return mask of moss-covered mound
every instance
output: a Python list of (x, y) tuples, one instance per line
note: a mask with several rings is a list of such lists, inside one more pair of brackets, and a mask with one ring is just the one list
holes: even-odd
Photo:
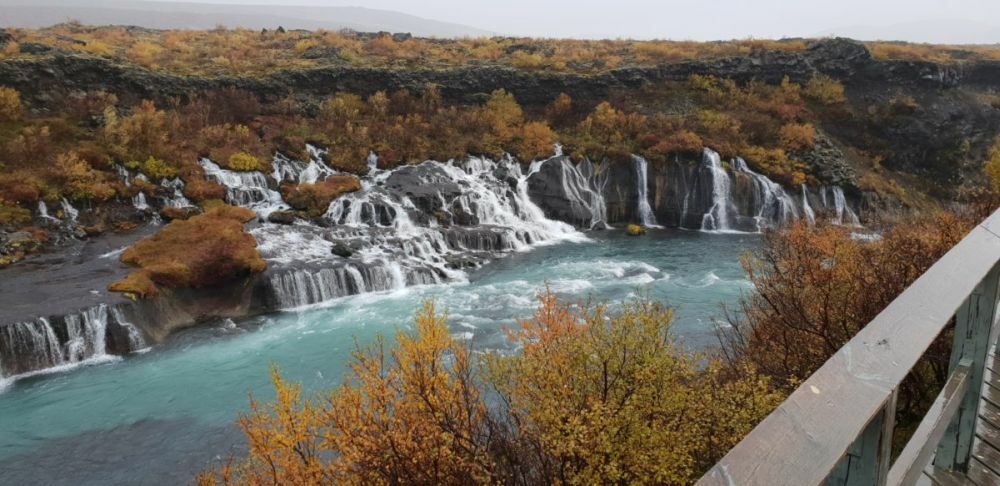
[(243, 224), (255, 217), (254, 213), (244, 208), (223, 205), (212, 208), (205, 213), (186, 220), (175, 220), (163, 228), (160, 232), (133, 245), (122, 254), (120, 261), (140, 268), (124, 279), (110, 285), (108, 290), (125, 293), (132, 297), (146, 298), (156, 295), (161, 288), (195, 288), (212, 286), (263, 271), (267, 266), (257, 250), (255, 239), (243, 229)]

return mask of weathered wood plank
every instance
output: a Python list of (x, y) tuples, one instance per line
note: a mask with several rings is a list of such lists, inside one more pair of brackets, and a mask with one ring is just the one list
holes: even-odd
[(1000, 427), (1000, 408), (985, 400), (981, 405), (979, 412), (981, 419), (985, 420), (995, 427)]
[(942, 390), (930, 407), (925, 416), (898, 457), (889, 472), (887, 483), (891, 485), (912, 484), (931, 461), (938, 444), (952, 418), (959, 407), (969, 385), (970, 377), (969, 361), (964, 361), (949, 378)]
[(1000, 407), (1000, 390), (993, 385), (988, 382), (985, 382), (985, 374), (984, 376), (984, 383), (982, 387), (981, 397), (989, 402), (995, 406)]
[(932, 478), (934, 482), (941, 486), (977, 486), (966, 477), (946, 470), (935, 468), (933, 466), (925, 471), (928, 476)]
[(978, 438), (976, 438), (973, 443), (971, 450), (971, 457), (977, 460), (987, 468), (996, 474), (998, 469), (1000, 469), (1000, 451)]
[(1000, 282), (1000, 265), (994, 265), (983, 279), (972, 291), (957, 312), (955, 318), (956, 325), (949, 370), (955, 370), (963, 362), (969, 361), (971, 367), (970, 384), (963, 398), (962, 403), (940, 442), (934, 461), (935, 465), (946, 469), (967, 471), (983, 387), (983, 379), (998, 300), (998, 282)]
[(1000, 391), (1000, 373), (998, 373), (989, 368), (988, 367), (984, 375), (984, 383), (988, 384), (994, 388)]
[(880, 410), (888, 397), (975, 288), (1000, 259), (1000, 238), (993, 230), (1000, 234), (1000, 211), (974, 229), (809, 378), (777, 409), (762, 422), (697, 483), (702, 485), (815, 484), (822, 482), (847, 451), (860, 432)]
[(976, 436), (996, 449), (1000, 450), (1000, 430), (994, 427), (986, 421), (981, 421), (977, 426)]
[(923, 474), (916, 483), (916, 486), (939, 486), (937, 482), (935, 482), (928, 474)]
[(993, 486), (1000, 485), (1000, 475), (998, 475), (988, 467), (976, 458), (972, 459), (967, 476), (970, 480), (980, 486)]

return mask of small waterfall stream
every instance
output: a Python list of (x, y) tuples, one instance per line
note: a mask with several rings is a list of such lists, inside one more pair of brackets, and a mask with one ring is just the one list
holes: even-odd
[(222, 185), (226, 190), (226, 200), (231, 204), (246, 207), (253, 210), (264, 217), (277, 210), (288, 209), (288, 205), (284, 203), (280, 193), (270, 188), (267, 178), (263, 173), (255, 171), (235, 171), (223, 169), (208, 159), (202, 159), (200, 163), (204, 170), (206, 178)]
[(66, 198), (61, 198), (61, 208), (63, 212), (64, 218), (71, 223), (75, 223), (77, 220), (79, 215), (79, 211), (75, 208), (72, 205)]
[(801, 193), (803, 212), (807, 220), (810, 225), (815, 225), (816, 222), (815, 213), (810, 205), (809, 200), (809, 195), (805, 184), (801, 184)]
[(795, 202), (780, 185), (766, 177), (751, 170), (742, 158), (737, 157), (733, 161), (733, 169), (735, 174), (741, 174), (749, 177), (754, 185), (753, 196), (753, 204), (756, 208), (754, 217), (757, 231), (761, 231), (769, 227), (785, 225), (791, 221), (799, 218)]
[(706, 231), (730, 231), (730, 215), (733, 211), (730, 199), (731, 182), (728, 174), (722, 166), (719, 154), (706, 148), (703, 154), (703, 165), (711, 175), (712, 187), (711, 193), (712, 204), (708, 211), (703, 216), (701, 230)]
[(637, 176), (636, 177), (638, 201), (637, 213), (643, 226), (656, 228), (661, 227), (657, 224), (656, 219), (649, 202), (648, 191), (648, 163), (646, 159), (640, 156), (632, 155), (632, 159), (634, 164)]

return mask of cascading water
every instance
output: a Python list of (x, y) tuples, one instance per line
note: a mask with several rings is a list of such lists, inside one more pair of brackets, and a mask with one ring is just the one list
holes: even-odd
[(638, 200), (637, 213), (643, 226), (650, 227), (660, 227), (657, 223), (648, 199), (648, 163), (646, 159), (640, 156), (632, 155), (632, 158), (636, 172), (637, 188), (637, 196)]
[[(546, 241), (586, 239), (568, 224), (547, 219), (527, 195), (527, 177), (518, 163), (509, 157), (496, 161), (473, 157), (461, 162), (442, 163), (433, 161), (391, 170), (376, 170), (364, 179), (361, 191), (345, 195), (333, 201), (324, 216), (333, 227), (323, 228), (306, 223), (277, 229), (269, 223), (253, 231), (262, 253), (274, 265), (268, 280), (271, 294), (278, 308), (294, 308), (353, 294), (465, 280), (464, 267), (477, 265), (504, 252), (522, 250)], [(347, 256), (333, 257), (331, 253), (335, 246), (351, 248)], [(541, 166), (539, 162), (532, 165), (535, 171)]]
[(38, 217), (43, 219), (50, 220), (57, 220), (49, 214), (47, 205), (46, 205), (45, 201), (40, 199), (37, 205), (37, 209)]
[(730, 215), (733, 211), (730, 195), (731, 182), (728, 174), (721, 164), (721, 159), (718, 153), (706, 148), (703, 153), (703, 165), (711, 176), (712, 188), (711, 194), (712, 204), (708, 211), (703, 216), (701, 230), (706, 231), (730, 231)]
[(277, 210), (288, 209), (288, 205), (284, 203), (280, 193), (270, 188), (267, 178), (263, 173), (256, 171), (233, 171), (224, 169), (207, 159), (202, 159), (200, 163), (204, 170), (206, 178), (222, 185), (226, 190), (226, 200), (231, 204), (246, 207), (253, 210), (264, 217)]
[(172, 179), (164, 179), (160, 185), (171, 192), (172, 195), (163, 199), (163, 205), (167, 207), (184, 208), (193, 206), (193, 204), (183, 195), (184, 183), (180, 178), (176, 178)]
[(75, 208), (70, 203), (65, 197), (61, 201), (61, 206), (64, 217), (68, 222), (74, 223), (76, 222), (79, 214), (79, 211)]
[(757, 232), (766, 228), (781, 226), (799, 217), (794, 200), (788, 195), (782, 187), (768, 178), (751, 170), (742, 158), (737, 158), (732, 161), (734, 173), (743, 175), (749, 178), (754, 186), (752, 193), (753, 199), (750, 210), (754, 218)]
[(325, 151), (308, 144), (307, 149), (311, 159), (307, 162), (290, 159), (280, 153), (276, 154), (272, 163), (273, 170), (271, 175), (273, 179), (279, 183), (284, 182), (291, 182), (299, 184), (306, 183), (314, 183), (324, 180), (329, 176), (337, 174), (337, 171), (326, 165), (322, 158)]
[(845, 195), (842, 188), (838, 186), (824, 188), (830, 192), (833, 203), (835, 214), (834, 224), (839, 224), (851, 226), (860, 226), (859, 218), (847, 204)]
[(3, 371), (0, 380), (86, 362), (108, 360), (108, 338), (112, 326), (125, 332), (128, 342), (119, 346), (117, 351), (124, 353), (137, 351), (145, 347), (144, 339), (136, 327), (127, 320), (119, 308), (101, 304), (54, 319), (42, 317), (27, 321), (0, 325), (0, 367)]
[(801, 184), (801, 194), (803, 211), (807, 220), (810, 225), (815, 225), (816, 222), (815, 213), (810, 205), (808, 196), (808, 192), (805, 184)]

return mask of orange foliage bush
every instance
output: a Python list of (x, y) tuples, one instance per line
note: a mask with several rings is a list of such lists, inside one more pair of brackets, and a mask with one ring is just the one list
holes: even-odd
[(243, 223), (255, 217), (253, 212), (243, 208), (222, 205), (187, 220), (174, 220), (156, 234), (137, 243), (125, 250), (121, 257), (121, 262), (139, 267), (138, 274), (112, 284), (109, 290), (143, 296), (153, 295), (148, 288), (149, 280), (158, 286), (173, 288), (210, 286), (262, 271), (267, 267), (257, 250), (255, 239), (243, 230)]
[[(416, 315), (414, 335), (398, 331), (395, 347), (389, 349), (382, 339), (367, 349), (357, 351), (345, 384), (328, 396), (315, 399), (302, 398), (300, 386), (285, 383), (275, 371), (272, 375), (278, 399), (266, 405), (251, 401), (251, 412), (238, 420), (250, 444), (249, 457), (198, 477), (200, 485), (227, 484), (592, 484), (629, 483), (645, 480), (662, 484), (690, 483), (772, 409), (781, 398), (747, 367), (744, 375), (726, 374), (717, 361), (682, 353), (669, 339), (670, 310), (651, 303), (627, 303), (620, 314), (609, 316), (604, 307), (579, 307), (561, 304), (548, 292), (541, 294), (539, 310), (508, 336), (523, 353), (487, 355), (478, 361), (467, 345), (451, 338), (445, 319), (430, 302)], [(488, 402), (484, 388), (499, 396)]]
[[(975, 222), (950, 214), (939, 214), (896, 225), (882, 234), (882, 240), (870, 242), (853, 239), (850, 228), (828, 225), (812, 227), (802, 223), (781, 232), (767, 233), (764, 248), (743, 258), (743, 266), (754, 284), (752, 293), (740, 301), (740, 312), (729, 315), (730, 330), (720, 329), (723, 348), (732, 363), (748, 361), (789, 391), (810, 375), (966, 234)], [(938, 339), (929, 352), (928, 357), (902, 386), (898, 406), (904, 413), (911, 413), (934, 397), (947, 375), (950, 339)]]
[(298, 210), (305, 211), (309, 217), (316, 217), (325, 213), (332, 201), (344, 194), (361, 190), (360, 181), (356, 176), (331, 176), (326, 179), (315, 184), (307, 183), (296, 185), (286, 185), (281, 188), (284, 199), (289, 205)]
[(782, 126), (779, 132), (779, 137), (782, 145), (785, 149), (796, 151), (810, 150), (814, 147), (816, 131), (814, 127), (810, 124), (795, 124), (791, 123)]

